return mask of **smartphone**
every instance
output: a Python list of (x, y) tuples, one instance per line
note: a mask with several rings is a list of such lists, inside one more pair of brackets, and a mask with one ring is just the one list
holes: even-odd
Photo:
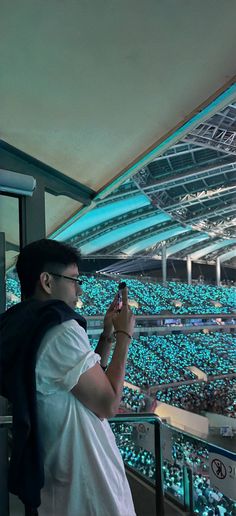
[(122, 306), (122, 288), (123, 290), (126, 286), (126, 282), (120, 282), (118, 288), (118, 310), (121, 310)]

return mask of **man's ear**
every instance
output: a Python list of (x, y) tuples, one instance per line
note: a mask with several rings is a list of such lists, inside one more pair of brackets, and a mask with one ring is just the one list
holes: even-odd
[(39, 281), (40, 285), (43, 290), (48, 294), (51, 294), (52, 292), (52, 279), (49, 273), (47, 272), (43, 272), (40, 274)]

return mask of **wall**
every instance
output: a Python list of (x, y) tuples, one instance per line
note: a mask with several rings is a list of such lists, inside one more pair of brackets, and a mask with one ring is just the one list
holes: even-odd
[(155, 414), (162, 418), (166, 419), (170, 425), (200, 437), (203, 438), (207, 437), (208, 433), (209, 425), (208, 418), (206, 417), (195, 414), (164, 403), (158, 402), (155, 410)]

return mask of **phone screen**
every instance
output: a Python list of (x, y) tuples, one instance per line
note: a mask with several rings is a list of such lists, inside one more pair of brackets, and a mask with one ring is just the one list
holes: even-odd
[(122, 306), (122, 288), (123, 290), (126, 286), (126, 283), (125, 282), (121, 282), (120, 284), (119, 282), (118, 293), (118, 310), (121, 310)]

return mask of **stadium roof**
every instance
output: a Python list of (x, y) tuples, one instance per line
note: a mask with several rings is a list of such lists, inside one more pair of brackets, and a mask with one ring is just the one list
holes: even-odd
[[(34, 2), (27, 0), (7, 2), (1, 4), (1, 70), (0, 93), (1, 102), (0, 147), (16, 157), (16, 149), (33, 158), (53, 177), (62, 179), (61, 172), (70, 185), (70, 193), (76, 184), (76, 193), (57, 198), (51, 188), (46, 195), (47, 234), (62, 239), (72, 238), (79, 245), (84, 256), (159, 256), (162, 242), (167, 242), (167, 256), (184, 258), (189, 254), (198, 259), (214, 260), (218, 256), (226, 263), (233, 263), (235, 252), (235, 184), (236, 136), (235, 31), (236, 3), (215, 0), (213, 17), (211, 0), (206, 0), (201, 5), (193, 0), (182, 0), (181, 4), (167, 0), (100, 2), (93, 0), (89, 2)], [(13, 226), (8, 238), (13, 245), (16, 239)], [(12, 170), (23, 172), (18, 163)]]
[(194, 261), (203, 260), (213, 262), (218, 256), (222, 262), (233, 262), (236, 253), (236, 104), (231, 104), (220, 112), (215, 114), (177, 144), (171, 147), (162, 155), (156, 158), (134, 175), (105, 198), (97, 201), (96, 208), (56, 233), (59, 240), (67, 239), (79, 246), (83, 256), (128, 258), (141, 257), (161, 257), (163, 240), (166, 244), (167, 257), (185, 259), (189, 254)]

